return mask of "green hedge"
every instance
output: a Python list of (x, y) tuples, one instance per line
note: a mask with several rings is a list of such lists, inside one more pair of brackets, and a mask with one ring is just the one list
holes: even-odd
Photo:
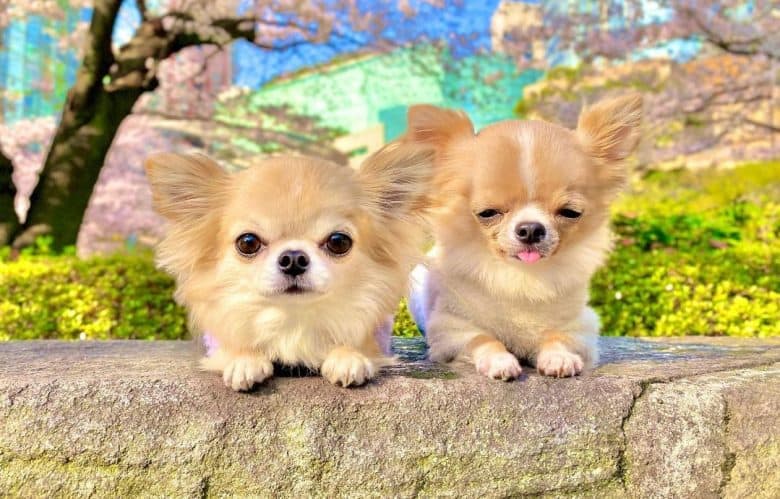
[(777, 251), (769, 251), (765, 248), (756, 248), (754, 252), (731, 250), (685, 254), (658, 249), (645, 252), (634, 249), (621, 249), (614, 254), (606, 268), (599, 272), (593, 282), (591, 301), (600, 314), (602, 321), (602, 334), (641, 336), (717, 335), (766, 337), (779, 334), (780, 314), (780, 269)]
[(597, 273), (592, 284), (592, 303), (602, 316), (603, 334), (643, 336), (696, 335), (767, 336), (780, 335), (780, 161), (740, 166), (731, 170), (654, 174), (635, 185), (633, 192), (616, 204), (614, 219), (617, 246), (606, 267)]
[[(614, 218), (617, 245), (608, 263), (593, 279), (592, 302), (601, 316), (604, 334), (641, 336), (654, 335), (723, 335), (764, 337), (780, 333), (780, 162), (747, 165), (723, 172), (653, 174), (634, 185), (633, 191), (616, 204)], [(69, 251), (62, 255), (52, 255), (45, 238), (13, 262), (9, 261), (9, 249), (0, 249), (0, 339), (65, 338), (117, 338), (170, 339), (186, 337), (185, 314), (172, 300), (173, 281), (153, 267), (151, 253), (137, 253), (79, 260)], [(399, 309), (394, 334), (409, 337), (419, 334), (403, 302)]]
[(13, 262), (0, 262), (0, 339), (44, 339), (51, 338), (74, 339), (80, 338), (99, 339), (117, 338), (140, 339), (177, 339), (186, 336), (186, 320), (184, 310), (172, 301), (173, 282), (169, 277), (155, 269), (149, 255), (119, 256), (81, 260), (73, 256), (25, 256)]

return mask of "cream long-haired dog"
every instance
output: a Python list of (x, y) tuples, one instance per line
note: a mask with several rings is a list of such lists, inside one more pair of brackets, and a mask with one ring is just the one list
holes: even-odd
[(155, 209), (170, 221), (169, 230), (157, 249), (158, 264), (177, 278), (176, 298), (188, 308), (192, 329), (208, 332), (218, 348), (201, 362), (203, 368), (222, 373), (225, 385), (243, 391), (273, 375), (273, 363), (304, 365), (319, 372), (332, 383), (344, 386), (360, 385), (375, 376), (379, 368), (389, 360), (389, 320), (408, 287), (408, 275), (421, 256), (425, 230), (419, 214), (423, 211), (434, 154), (430, 147), (393, 143), (368, 158), (358, 171), (320, 159), (287, 156), (269, 159), (231, 175), (205, 156), (161, 153), (151, 156), (146, 163)]
[(642, 97), (635, 94), (599, 103), (582, 111), (576, 131), (542, 121), (509, 121), (493, 124), (476, 134), (466, 114), (426, 105), (409, 108), (407, 141), (432, 145), (437, 149), (436, 169), (441, 180), (435, 181), (441, 208), (432, 221), (437, 241), (426, 266), (415, 269), (411, 310), (426, 334), (432, 360), (445, 361), (460, 358), (471, 361), (479, 372), (493, 379), (514, 379), (522, 372), (518, 357), (534, 364), (540, 373), (555, 376), (574, 376), (597, 361), (598, 316), (587, 306), (589, 279), (605, 258), (612, 242), (608, 226), (610, 203), (628, 176), (624, 162), (638, 142)]

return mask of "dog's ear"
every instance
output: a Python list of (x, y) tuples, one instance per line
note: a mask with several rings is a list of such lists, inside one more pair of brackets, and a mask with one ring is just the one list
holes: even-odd
[(579, 118), (576, 132), (579, 139), (589, 154), (600, 162), (605, 182), (618, 186), (625, 181), (626, 173), (623, 162), (635, 149), (640, 137), (640, 127), (642, 115), (642, 96), (638, 93), (632, 93), (624, 96), (605, 100), (583, 110)]
[(147, 159), (144, 164), (151, 187), (153, 196), (153, 206), (158, 213), (173, 221), (181, 221), (187, 219), (195, 219), (205, 216), (215, 205), (215, 200), (228, 178), (228, 174), (212, 160), (203, 155), (184, 155), (169, 153), (156, 153)]
[(359, 170), (360, 179), (370, 210), (383, 218), (391, 218), (404, 217), (425, 208), (433, 170), (434, 150), (431, 146), (401, 141), (395, 141), (385, 146), (365, 160)]
[(474, 136), (474, 127), (468, 116), (463, 112), (424, 104), (411, 106), (407, 111), (407, 131), (405, 137), (406, 141), (428, 144), (438, 148), (442, 147), (456, 137)]

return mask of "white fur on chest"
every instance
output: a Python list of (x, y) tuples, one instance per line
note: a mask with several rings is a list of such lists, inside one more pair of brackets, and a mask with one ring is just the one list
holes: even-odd
[(385, 347), (387, 330), (384, 326), (384, 315), (375, 302), (368, 299), (333, 303), (333, 299), (314, 303), (281, 305), (263, 305), (233, 297), (195, 304), (191, 309), (200, 327), (214, 335), (218, 344), (232, 350), (242, 350), (249, 349), (261, 352), (271, 361), (292, 365), (303, 364), (318, 369), (331, 350), (340, 346), (359, 346), (375, 334), (380, 346)]
[(476, 248), (460, 253), (446, 252), (439, 248), (430, 253), (426, 268), (418, 267), (413, 274), (413, 288), (410, 306), (416, 321), (426, 330), (430, 319), (446, 315), (457, 319), (461, 333), (443, 331), (434, 333), (439, 337), (430, 339), (437, 345), (441, 345), (441, 335), (452, 335), (452, 345), (465, 340), (472, 334), (487, 333), (497, 338), (510, 350), (521, 356), (531, 355), (537, 350), (546, 334), (557, 333), (591, 336), (597, 335), (598, 322), (593, 311), (587, 306), (589, 278), (600, 263), (603, 252), (598, 250), (581, 252), (572, 259), (565, 255), (556, 262), (543, 262), (532, 267), (522, 267), (499, 260), (487, 254), (479, 254)]

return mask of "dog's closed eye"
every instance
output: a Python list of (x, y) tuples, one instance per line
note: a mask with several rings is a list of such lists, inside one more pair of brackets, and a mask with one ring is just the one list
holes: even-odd
[(476, 215), (481, 219), (485, 219), (483, 220), (491, 219), (500, 215), (499, 211), (495, 209), (486, 209), (481, 211)]
[(582, 214), (582, 212), (571, 208), (563, 208), (558, 211), (558, 215), (565, 218), (571, 219), (575, 219), (579, 218)]

